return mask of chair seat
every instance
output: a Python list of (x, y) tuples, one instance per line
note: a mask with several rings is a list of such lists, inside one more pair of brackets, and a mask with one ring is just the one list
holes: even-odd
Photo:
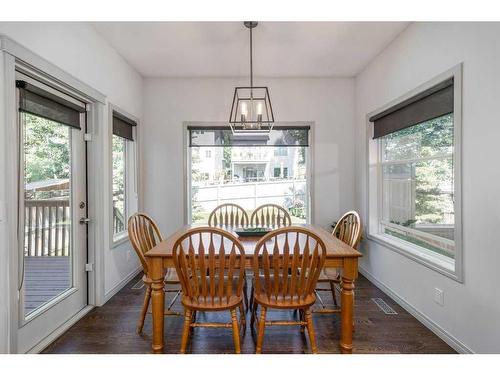
[(297, 299), (296, 295), (293, 300), (288, 296), (284, 298), (281, 296), (268, 298), (267, 294), (263, 293), (255, 294), (254, 299), (257, 304), (270, 308), (277, 309), (299, 309), (308, 307), (314, 304), (317, 298), (313, 295), (310, 295), (302, 299)]
[(239, 296), (234, 295), (229, 297), (229, 299), (223, 296), (222, 300), (217, 296), (212, 299), (209, 295), (205, 298), (201, 297), (197, 300), (193, 299), (183, 296), (181, 300), (182, 305), (187, 308), (191, 310), (212, 311), (220, 311), (235, 308), (243, 302), (243, 296)]
[[(217, 287), (215, 292), (216, 296), (212, 299), (209, 295), (205, 298), (200, 296), (197, 300), (183, 295), (181, 302), (185, 307), (191, 310), (216, 311), (233, 309), (243, 302), (243, 293), (239, 296), (236, 295), (238, 286), (238, 278), (236, 275), (232, 281), (232, 290), (233, 294), (228, 298), (226, 297), (218, 298), (218, 286), (219, 280), (215, 277), (215, 284)], [(207, 288), (209, 288), (210, 280), (208, 276), (206, 278)], [(201, 283), (199, 286), (201, 293)], [(225, 282), (225, 288), (227, 286)]]
[(327, 281), (339, 281), (340, 277), (340, 274), (337, 268), (326, 268), (326, 267), (322, 269), (319, 277), (318, 282)]
[[(279, 292), (277, 297), (274, 296), (274, 276), (270, 276), (271, 294), (269, 298), (266, 290), (266, 283), (265, 278), (262, 274), (259, 278), (260, 286), (262, 290), (260, 292), (254, 291), (254, 297), (255, 301), (259, 304), (270, 308), (279, 309), (297, 309), (304, 308), (310, 306), (314, 304), (316, 300), (316, 296), (313, 293), (305, 298), (300, 299), (295, 295), (292, 300), (291, 296), (287, 296), (283, 297)], [(279, 290), (282, 290), (282, 286), (279, 284)], [(290, 280), (291, 276), (287, 279)]]

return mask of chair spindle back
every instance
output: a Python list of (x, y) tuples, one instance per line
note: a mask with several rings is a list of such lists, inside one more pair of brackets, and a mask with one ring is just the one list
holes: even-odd
[(291, 219), (290, 215), (286, 209), (281, 206), (274, 204), (265, 204), (260, 206), (255, 209), (251, 216), (250, 223), (251, 226), (259, 226), (277, 228), (289, 226), (291, 225)]
[(324, 243), (316, 234), (302, 227), (286, 227), (270, 232), (259, 241), (256, 246), (253, 261), (254, 275), (261, 275), (255, 278), (255, 287), (256, 293), (266, 293), (269, 301), (275, 303), (283, 299), (293, 303), (309, 298), (313, 299), (317, 281), (326, 259), (326, 247)]
[(244, 209), (240, 206), (232, 203), (226, 203), (220, 205), (213, 210), (210, 215), (208, 221), (208, 225), (212, 227), (222, 227), (226, 226), (237, 227), (244, 227), (248, 226), (249, 221), (248, 216)]
[(188, 230), (175, 242), (173, 250), (173, 260), (183, 291), (184, 296), (194, 302), (223, 306), (229, 302), (232, 296), (241, 296), (244, 280), (244, 271), (243, 273), (245, 255), (243, 246), (232, 234), (222, 229), (210, 227), (200, 227)]
[(128, 218), (128, 232), (129, 238), (139, 258), (143, 268), (144, 273), (147, 274), (148, 268), (148, 264), (144, 254), (163, 240), (162, 236), (159, 229), (153, 219), (144, 213), (137, 213)]
[(361, 220), (359, 214), (355, 211), (350, 211), (345, 213), (337, 223), (334, 228), (332, 234), (339, 239), (353, 248), (357, 247), (361, 238)]

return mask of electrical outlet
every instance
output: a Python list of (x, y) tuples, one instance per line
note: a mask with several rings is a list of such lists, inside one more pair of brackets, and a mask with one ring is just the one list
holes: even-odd
[(129, 262), (131, 257), (131, 252), (129, 249), (126, 253), (126, 258), (127, 262)]
[(438, 305), (443, 306), (444, 306), (444, 292), (438, 288), (435, 288), (434, 291), (434, 300)]

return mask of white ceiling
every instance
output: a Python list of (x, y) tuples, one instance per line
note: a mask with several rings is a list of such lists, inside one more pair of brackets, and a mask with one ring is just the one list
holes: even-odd
[[(134, 67), (145, 77), (232, 77), (247, 76), (249, 72), (249, 32), (241, 22), (102, 22), (92, 24), (99, 33)], [(254, 75), (268, 77), (348, 77), (355, 76), (401, 32), (409, 24), (404, 22), (260, 22), (254, 33)]]

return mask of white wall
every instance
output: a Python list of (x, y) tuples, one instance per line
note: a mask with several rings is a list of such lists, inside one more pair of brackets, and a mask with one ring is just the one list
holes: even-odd
[[(137, 117), (142, 118), (142, 77), (124, 61), (95, 31), (91, 26), (83, 23), (9, 23), (1, 22), (0, 27), (0, 34), (4, 34), (90, 86), (106, 95), (109, 102), (114, 104)], [(126, 258), (126, 252), (131, 249), (128, 243), (111, 250), (108, 239), (97, 251), (104, 252), (105, 263), (104, 278), (104, 293), (108, 293), (128, 275), (137, 269), (139, 263), (134, 255), (128, 262)], [(98, 129), (105, 135), (109, 130), (108, 118), (106, 105), (104, 116), (103, 129)], [(106, 158), (104, 158), (101, 172), (105, 177), (109, 172)], [(0, 140), (0, 152), (5, 149), (2, 136)], [(5, 351), (5, 346), (0, 345), (0, 352)]]
[[(144, 209), (158, 221), (161, 230), (167, 235), (182, 225), (184, 219), (183, 162), (182, 125), (184, 121), (228, 121), (233, 92), (236, 85), (246, 84), (247, 80), (226, 78), (208, 79), (146, 79), (144, 93), (143, 171)], [(314, 221), (326, 227), (344, 211), (354, 206), (354, 130), (352, 126), (353, 116), (353, 79), (282, 79), (262, 78), (256, 80), (256, 85), (264, 84), (269, 86), (276, 121), (314, 121), (314, 200)]]
[[(463, 221), (464, 283), (461, 284), (380, 245), (371, 242), (365, 243), (364, 256), (361, 260), (362, 270), (395, 293), (438, 329), (448, 335), (463, 350), (471, 350), (475, 352), (500, 352), (500, 294), (498, 290), (499, 281), (500, 247), (497, 233), (500, 226), (500, 175), (498, 147), (500, 136), (500, 23), (415, 23), (408, 28), (356, 78), (355, 124), (356, 128), (356, 172), (357, 202), (362, 213), (366, 214), (366, 114), (393, 100), (463, 61), (463, 142), (462, 146), (463, 174)], [(432, 301), (435, 286), (443, 290), (445, 305), (441, 307)]]

